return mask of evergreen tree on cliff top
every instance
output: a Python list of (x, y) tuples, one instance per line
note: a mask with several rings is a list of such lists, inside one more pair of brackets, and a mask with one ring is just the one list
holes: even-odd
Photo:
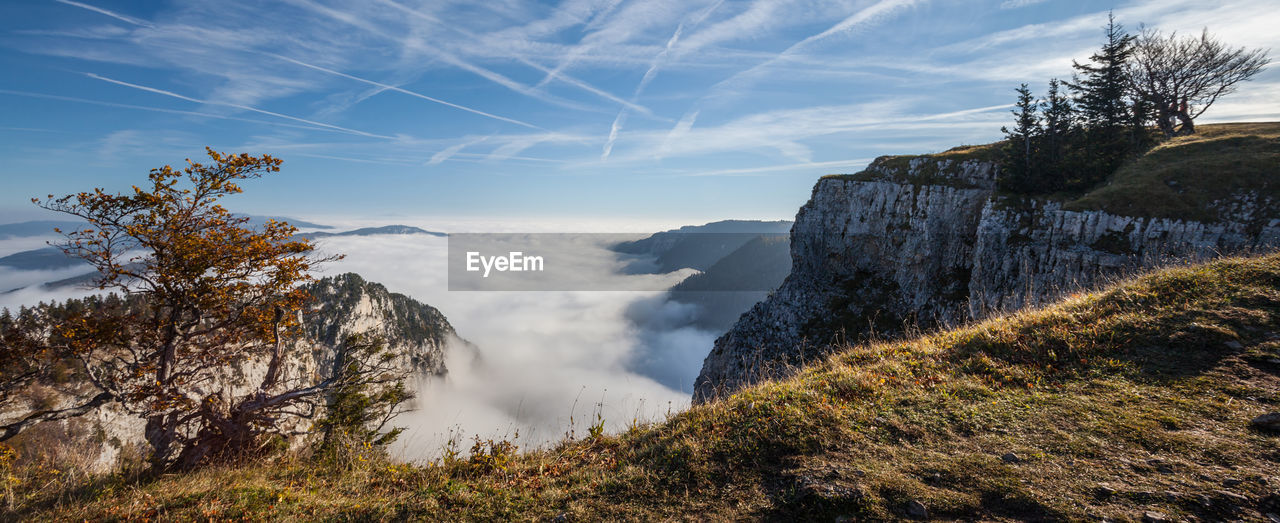
[(1005, 159), (1005, 172), (1002, 181), (1002, 187), (1015, 192), (1036, 192), (1039, 188), (1039, 171), (1036, 159), (1037, 142), (1042, 132), (1039, 116), (1037, 114), (1037, 102), (1026, 83), (1015, 89), (1019, 97), (1012, 112), (1015, 117), (1015, 126), (1012, 130), (1003, 126), (1001, 130), (1005, 135), (1007, 142), (1004, 148)]
[(1109, 15), (1105, 42), (1101, 49), (1090, 57), (1090, 63), (1072, 62), (1076, 72), (1068, 86), (1075, 95), (1075, 107), (1085, 129), (1083, 152), (1086, 160), (1075, 178), (1067, 181), (1071, 188), (1083, 189), (1102, 181), (1117, 169), (1126, 156), (1136, 145), (1133, 130), (1134, 115), (1132, 111), (1133, 104), (1128, 100), (1128, 77), (1126, 71), (1127, 63), (1133, 52), (1134, 37), (1125, 32), (1122, 25), (1116, 22), (1113, 15)]

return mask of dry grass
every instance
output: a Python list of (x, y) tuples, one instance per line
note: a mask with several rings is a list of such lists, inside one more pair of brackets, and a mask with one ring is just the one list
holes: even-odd
[(1236, 199), (1245, 192), (1258, 195), (1256, 205), (1263, 207), (1258, 216), (1275, 216), (1280, 209), (1280, 123), (1264, 123), (1219, 124), (1199, 126), (1197, 134), (1167, 140), (1121, 168), (1108, 183), (1066, 204), (1067, 210), (1103, 210), (1114, 214), (1205, 221), (1229, 220), (1229, 210), (1215, 207), (1214, 202)]
[(395, 465), (373, 458), (336, 464), (294, 458), (144, 481), (105, 476), (59, 492), (23, 491), (10, 517), (26, 519), (459, 519), (552, 519), (583, 520), (855, 518), (903, 519), (909, 502), (921, 502), (935, 518), (998, 520), (1140, 519), (1145, 510), (1178, 517), (1263, 519), (1263, 510), (1280, 510), (1280, 437), (1249, 430), (1249, 419), (1280, 407), (1280, 254), (1161, 271), (1098, 293), (1077, 295), (1057, 305), (905, 341), (855, 346), (785, 381), (767, 383), (624, 434), (564, 443), (553, 449), (511, 456), (500, 449), (481, 460), (450, 460), (428, 466)]

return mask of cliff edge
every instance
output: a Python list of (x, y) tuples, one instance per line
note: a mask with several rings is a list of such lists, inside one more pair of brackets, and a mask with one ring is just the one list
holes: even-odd
[(816, 183), (810, 200), (799, 210), (791, 234), (792, 273), (775, 293), (743, 315), (729, 332), (717, 339), (695, 384), (694, 401), (713, 400), (763, 379), (784, 376), (808, 361), (824, 358), (838, 343), (871, 335), (896, 335), (911, 329), (953, 324), (1051, 301), (1067, 293), (1146, 268), (1280, 247), (1280, 124), (1227, 124), (1203, 127), (1202, 134), (1169, 140), (1124, 167), (1104, 186), (1082, 196), (1033, 198), (997, 191), (998, 164), (996, 146), (963, 147), (935, 155), (880, 157), (859, 174), (826, 176)]

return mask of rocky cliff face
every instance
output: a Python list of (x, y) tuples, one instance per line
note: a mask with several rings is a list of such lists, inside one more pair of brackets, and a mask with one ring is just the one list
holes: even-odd
[(995, 192), (996, 163), (947, 154), (928, 157), (883, 157), (858, 174), (825, 177), (817, 182), (809, 202), (799, 210), (791, 234), (792, 273), (778, 291), (743, 315), (731, 330), (716, 341), (695, 384), (695, 402), (717, 397), (764, 378), (785, 375), (790, 369), (826, 354), (834, 343), (873, 334), (897, 334), (912, 326), (928, 327), (959, 322), (1050, 300), (1066, 292), (1136, 270), (1171, 262), (1280, 245), (1280, 222), (1242, 193), (1214, 205), (1230, 212), (1230, 219), (1214, 223), (1111, 215), (1100, 211), (1067, 211), (1055, 202), (999, 196)]
[(401, 366), (417, 374), (441, 376), (446, 375), (445, 350), (455, 340), (460, 341), (451, 325), (439, 310), (398, 293), (391, 293), (381, 284), (366, 281), (357, 274), (349, 273), (314, 281), (308, 288), (317, 305), (305, 315), (303, 321), (307, 334), (305, 342), (313, 348), (314, 360), (318, 362), (331, 362), (335, 349), (350, 335), (381, 336), (402, 359)]

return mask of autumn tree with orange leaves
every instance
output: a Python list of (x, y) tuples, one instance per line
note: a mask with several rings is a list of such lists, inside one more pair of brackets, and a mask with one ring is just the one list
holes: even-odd
[[(390, 367), (391, 358), (381, 342), (357, 343), (345, 348), (328, 376), (291, 376), (287, 371), (287, 346), (300, 335), (299, 317), (309, 297), (298, 285), (311, 280), (310, 271), (321, 263), (338, 258), (319, 256), (310, 240), (296, 238), (296, 228), (274, 219), (259, 227), (250, 226), (249, 217), (234, 215), (218, 203), (223, 197), (243, 192), (238, 183), (279, 171), (281, 160), (269, 156), (229, 155), (207, 149), (211, 164), (190, 162), (181, 171), (168, 166), (151, 170), (149, 188), (133, 187), (132, 193), (110, 194), (101, 189), (33, 202), (44, 208), (82, 218), (89, 224), (81, 230), (60, 231), (67, 238), (58, 245), (69, 255), (85, 260), (97, 269), (96, 287), (125, 295), (116, 306), (83, 307), (66, 311), (40, 336), (21, 336), (4, 341), (6, 358), (23, 351), (74, 359), (80, 376), (94, 391), (76, 405), (34, 412), (0, 428), (0, 442), (37, 423), (80, 415), (111, 402), (144, 419), (152, 470), (188, 469), (216, 460), (254, 454), (276, 437), (291, 435), (297, 418), (312, 418), (331, 393), (357, 386), (397, 384), (404, 376)], [(40, 366), (19, 359), (0, 361), (31, 376)], [(230, 378), (250, 365), (258, 370), (246, 384)]]

